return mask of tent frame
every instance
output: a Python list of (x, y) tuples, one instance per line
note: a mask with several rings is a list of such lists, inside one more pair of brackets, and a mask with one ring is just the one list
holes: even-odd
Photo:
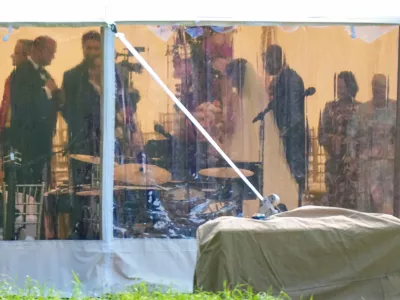
[[(115, 123), (115, 40), (114, 33), (108, 24), (103, 23), (101, 26), (103, 35), (103, 74), (102, 121), (101, 182), (101, 241), (86, 242), (80, 241), (64, 241), (10, 242), (4, 241), (0, 243), (1, 248), (5, 249), (10, 255), (17, 246), (19, 249), (36, 247), (43, 249), (51, 244), (62, 249), (69, 243), (73, 242), (74, 247), (79, 247), (78, 251), (87, 251), (99, 247), (98, 252), (103, 254), (104, 264), (103, 271), (99, 273), (99, 283), (101, 287), (113, 281), (112, 275), (116, 273), (112, 271), (113, 253), (125, 247), (121, 245), (125, 243), (135, 248), (136, 252), (153, 249), (155, 245), (161, 249), (167, 245), (171, 245), (172, 252), (182, 254), (176, 256), (180, 261), (168, 262), (169, 266), (176, 262), (182, 270), (181, 274), (171, 276), (168, 280), (180, 279), (188, 281), (188, 278), (182, 278), (190, 274), (191, 267), (181, 265), (182, 263), (193, 264), (196, 256), (193, 252), (196, 247), (196, 241), (177, 241), (173, 240), (157, 241), (146, 240), (142, 241), (119, 241), (113, 238), (113, 190)], [(398, 64), (398, 71), (396, 127), (396, 137), (394, 177), (394, 215), (400, 218), (400, 107), (399, 103), (400, 95), (400, 54)], [(315, 22), (304, 23), (286, 22), (285, 25), (356, 25), (345, 20), (331, 21), (322, 18)], [(145, 281), (160, 283), (157, 277), (158, 270), (142, 270), (148, 275), (140, 276)], [(244, 25), (241, 21), (229, 22), (216, 22), (209, 21), (195, 22), (183, 22), (192, 25), (218, 24), (231, 25)], [(384, 20), (370, 23), (375, 24), (400, 24), (400, 20), (394, 19), (389, 22)], [(183, 284), (177, 284), (177, 289), (185, 291), (191, 291)], [(268, 24), (264, 22), (252, 25), (283, 25), (273, 21)], [(50, 277), (43, 275), (32, 279), (43, 280)], [(22, 265), (12, 272), (17, 273), (24, 269)], [(19, 23), (20, 26), (34, 25), (31, 21), (24, 24)], [(78, 25), (66, 22), (63, 26), (76, 26)], [(0, 267), (0, 273), (4, 274), (8, 273)], [(49, 23), (45, 26), (60, 25), (56, 23)], [(79, 25), (90, 26), (94, 24), (83, 23)], [(400, 53), (400, 27), (399, 29), (399, 55)], [(183, 257), (183, 253), (193, 253), (188, 256)], [(104, 289), (113, 290), (109, 285)], [(150, 23), (136, 22), (134, 24), (140, 23), (148, 25)], [(97, 294), (89, 291), (89, 294), (95, 295)], [(134, 258), (140, 260), (140, 256)], [(18, 259), (13, 263), (19, 263)], [(46, 274), (52, 274), (48, 270)], [(71, 291), (70, 287), (65, 290)], [(5, 24), (0, 22), (0, 26)], [(2, 261), (0, 258), (0, 266)]]
[(398, 54), (397, 87), (397, 96), (396, 103), (397, 101), (396, 110), (396, 124), (395, 147), (395, 152), (394, 173), (394, 185), (393, 187), (394, 191), (393, 200), (393, 216), (400, 218), (400, 27), (399, 25), (398, 48)]
[(114, 170), (115, 124), (115, 88), (116, 84), (115, 73), (115, 45), (114, 34), (109, 26), (102, 28), (103, 44), (103, 66), (102, 79), (103, 83), (102, 107), (101, 114), (102, 118), (101, 155), (101, 206), (101, 237), (106, 246), (105, 261), (106, 279), (109, 275), (109, 271), (111, 268), (111, 243), (113, 239), (113, 206)]

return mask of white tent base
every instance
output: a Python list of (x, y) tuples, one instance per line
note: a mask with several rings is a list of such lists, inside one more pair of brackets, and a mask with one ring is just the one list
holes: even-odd
[[(36, 284), (59, 292), (61, 297), (67, 297), (72, 294), (74, 287), (74, 271), (82, 284), (82, 292), (89, 296), (98, 296), (108, 292), (122, 292), (134, 284), (143, 283), (183, 292), (193, 292), (193, 277), (196, 260), (197, 250), (196, 239), (114, 239), (109, 246), (101, 241), (18, 241), (2, 242), (0, 249), (0, 270), (1, 278), (17, 288), (23, 288), (27, 281), (27, 277)], [(107, 255), (111, 255), (111, 264), (108, 269), (105, 264)]]

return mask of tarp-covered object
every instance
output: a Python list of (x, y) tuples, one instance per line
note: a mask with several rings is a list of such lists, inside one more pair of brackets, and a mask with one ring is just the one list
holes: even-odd
[(240, 284), (250, 284), (257, 292), (266, 291), (271, 287), (276, 294), (283, 290), (295, 299), (313, 295), (315, 299), (373, 299), (400, 299), (400, 220), (390, 215), (369, 214), (343, 209), (308, 206), (278, 215), (267, 221), (230, 217), (222, 217), (206, 223), (198, 228), (198, 255), (195, 273), (195, 287), (210, 291), (223, 290), (225, 281), (230, 287)]

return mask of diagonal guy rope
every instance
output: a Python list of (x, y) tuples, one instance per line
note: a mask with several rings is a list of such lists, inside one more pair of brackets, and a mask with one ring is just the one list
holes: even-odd
[(225, 153), (208, 133), (195, 118), (186, 108), (181, 102), (166, 85), (146, 61), (136, 50), (132, 45), (126, 38), (124, 34), (117, 31), (115, 24), (109, 25), (111, 29), (115, 34), (115, 35), (126, 47), (131, 53), (138, 61), (148, 72), (159, 85), (174, 102), (186, 116), (196, 127), (204, 136), (208, 141), (218, 152), (225, 160), (235, 171), (246, 184), (255, 194), (259, 199), (259, 200), (263, 202), (264, 198), (258, 191), (244, 175), (240, 170), (233, 162)]

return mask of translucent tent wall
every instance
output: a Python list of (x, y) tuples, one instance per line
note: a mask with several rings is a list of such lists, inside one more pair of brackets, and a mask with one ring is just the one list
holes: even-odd
[[(72, 270), (80, 277), (85, 292), (94, 295), (110, 290), (122, 290), (128, 285), (140, 282), (169, 286), (182, 291), (191, 291), (197, 250), (195, 235), (196, 228), (207, 220), (223, 215), (241, 215), (247, 218), (258, 210), (259, 202), (234, 172), (215, 173), (212, 169), (226, 169), (227, 165), (145, 70), (140, 71), (135, 60), (106, 24), (116, 22), (118, 28), (141, 54), (171, 91), (178, 96), (189, 110), (263, 195), (278, 194), (289, 209), (297, 208), (299, 186), (287, 160), (282, 134), (276, 124), (275, 113), (269, 112), (265, 117), (264, 168), (260, 168), (259, 123), (252, 123), (252, 119), (267, 106), (272, 97), (269, 93), (274, 77), (266, 72), (263, 54), (271, 44), (281, 45), (288, 66), (302, 78), (304, 88), (314, 87), (316, 92), (305, 99), (304, 119), (310, 132), (310, 149), (307, 156), (306, 188), (303, 194), (303, 204), (331, 205), (326, 199), (326, 153), (318, 138), (323, 112), (328, 102), (338, 99), (337, 78), (342, 71), (351, 71), (355, 76), (359, 89), (354, 101), (361, 104), (373, 100), (371, 82), (375, 74), (385, 75), (385, 100), (394, 99), (394, 105), (384, 107), (388, 130), (385, 139), (393, 147), (398, 140), (394, 134), (398, 78), (398, 21), (378, 8), (373, 13), (361, 10), (358, 18), (343, 18), (336, 5), (323, 9), (314, 3), (293, 4), (293, 11), (304, 11), (304, 7), (313, 7), (304, 14), (279, 14), (282, 3), (266, 13), (250, 9), (238, 9), (221, 2), (211, 10), (204, 4), (197, 12), (175, 9), (179, 3), (162, 3), (154, 13), (150, 3), (144, 3), (135, 8), (125, 2), (111, 5), (105, 2), (90, 2), (73, 6), (78, 2), (70, 1), (53, 14), (22, 14), (13, 3), (0, 13), (3, 40), (0, 44), (0, 95), (8, 89), (5, 83), (13, 69), (9, 55), (17, 54), (15, 46), (20, 39), (33, 40), (39, 36), (50, 36), (58, 44), (55, 56), (45, 69), (63, 93), (73, 91), (71, 114), (61, 108), (53, 112), (56, 116), (49, 163), (51, 176), (46, 179), (42, 197), (27, 200), (28, 205), (40, 207), (26, 213), (37, 221), (27, 220), (25, 241), (18, 235), (7, 236), (4, 230), (1, 244), (0, 273), (22, 286), (26, 276), (69, 294), (72, 289)], [(87, 86), (81, 82), (69, 90), (66, 86), (66, 72), (83, 61), (82, 36), (92, 30), (100, 33), (99, 49), (89, 50), (97, 53), (89, 60)], [(351, 208), (397, 214), (396, 197), (398, 188), (397, 184), (381, 188), (384, 207), (356, 206)], [(389, 164), (380, 175), (395, 182), (392, 175), (399, 176), (395, 164), (399, 151), (394, 151)], [(365, 182), (379, 185), (380, 180), (371, 175), (362, 181), (356, 180), (356, 199), (363, 199), (360, 194), (375, 195), (370, 191), (359, 192)], [(97, 133), (95, 145), (84, 143), (93, 138), (80, 135), (87, 116), (92, 118), (90, 134)], [(11, 124), (4, 123), (5, 130), (15, 122), (13, 118), (25, 105), (24, 99), (34, 92), (29, 92), (20, 97), (20, 106), (11, 104)], [(89, 180), (73, 174), (78, 161), (90, 166)], [(29, 134), (38, 123), (31, 110), (27, 115), (31, 126), (20, 134)], [(21, 81), (9, 98), (21, 92), (31, 79)], [(36, 132), (27, 149), (34, 148), (41, 135)], [(4, 158), (9, 148), (2, 152), (4, 173), (11, 172)], [(16, 200), (16, 210), (24, 212), (24, 200)], [(76, 154), (84, 154), (101, 159), (84, 161)], [(24, 11), (37, 12), (37, 6), (28, 5)], [(213, 16), (217, 11), (224, 11), (227, 17)], [(207, 120), (205, 106), (214, 112)], [(4, 181), (6, 190), (11, 182), (6, 174)], [(81, 103), (88, 103), (99, 110), (89, 109)], [(4, 191), (1, 198), (4, 203), (9, 199)], [(314, 16), (324, 15), (316, 25)], [(36, 117), (49, 117), (38, 110)], [(33, 96), (30, 103), (35, 106), (38, 100)], [(232, 199), (236, 193), (240, 194), (241, 200)], [(217, 131), (219, 122), (225, 131)], [(235, 80), (242, 83), (235, 87)]]

